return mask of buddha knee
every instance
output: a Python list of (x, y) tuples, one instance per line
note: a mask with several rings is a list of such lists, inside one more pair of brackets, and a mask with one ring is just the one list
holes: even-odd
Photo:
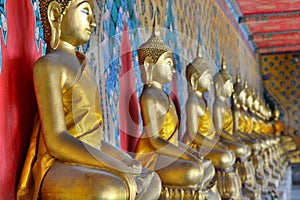
[(232, 167), (235, 161), (235, 156), (232, 152), (231, 150), (227, 151), (223, 151), (220, 155), (220, 168), (225, 169)]
[(236, 150), (236, 154), (237, 152), (236, 156), (240, 158), (246, 158), (250, 156), (251, 154), (251, 150), (249, 146), (247, 145), (241, 144), (243, 145), (240, 145)]
[(197, 165), (199, 164), (193, 163), (189, 163), (189, 164), (186, 171), (186, 178), (188, 181), (188, 185), (192, 185), (191, 186), (199, 184), (201, 181), (202, 183), (204, 172), (204, 167)]
[(204, 159), (203, 161), (204, 175), (203, 179), (204, 183), (204, 185), (208, 184), (213, 178), (215, 174), (215, 170), (214, 166), (210, 160)]
[(130, 190), (124, 181), (118, 177), (111, 177), (108, 181), (108, 179), (101, 180), (101, 178), (97, 181), (94, 182), (94, 185), (98, 184), (94, 188), (90, 188), (89, 196), (92, 198), (85, 198), (88, 199), (96, 199), (103, 200), (128, 199), (129, 195), (129, 190)]
[(250, 146), (252, 151), (257, 152), (259, 152), (261, 149), (261, 144), (257, 141), (249, 141), (248, 145)]
[(103, 170), (99, 170), (93, 169), (77, 166), (70, 166), (57, 162), (56, 162), (52, 168), (48, 172), (43, 182), (40, 193), (42, 200), (55, 200), (62, 199), (67, 200), (96, 199), (102, 200), (121, 199), (128, 199), (129, 193), (129, 189), (124, 181), (119, 177), (113, 174)]
[(207, 163), (207, 165), (205, 169), (205, 173), (206, 175), (208, 171), (210, 175), (211, 173), (212, 178), (215, 174), (215, 169), (213, 164), (212, 161), (208, 160), (206, 161)]

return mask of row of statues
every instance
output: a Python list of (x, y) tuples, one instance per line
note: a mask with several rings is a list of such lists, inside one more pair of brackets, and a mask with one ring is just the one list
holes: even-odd
[[(179, 117), (174, 103), (164, 90), (163, 85), (170, 82), (175, 72), (172, 50), (164, 43), (155, 27), (151, 36), (138, 50), (138, 54), (144, 86), (140, 99), (140, 105), (143, 124), (143, 130), (137, 144), (133, 157), (110, 144), (102, 140), (102, 114), (100, 106), (100, 98), (93, 72), (87, 64), (84, 55), (76, 51), (76, 47), (87, 42), (96, 25), (94, 17), (92, 0), (41, 0), (40, 7), (45, 39), (47, 43), (47, 54), (39, 59), (34, 65), (34, 83), (39, 111), (36, 118), (28, 152), (17, 192), (17, 199), (131, 199), (244, 199), (261, 199), (261, 194), (276, 187), (277, 181), (281, 179), (287, 165), (285, 153), (296, 149), (284, 149), (276, 148), (282, 143), (281, 136), (282, 128), (273, 125), (279, 118), (272, 120), (272, 112), (258, 95), (250, 91), (246, 84), (243, 85), (238, 77), (235, 84), (227, 71), (226, 62), (222, 63), (221, 70), (213, 77), (209, 66), (205, 61), (199, 45), (197, 57), (186, 67), (189, 95), (186, 105), (186, 132), (182, 138), (179, 137)], [(204, 96), (213, 84), (215, 100), (211, 111)], [(232, 108), (228, 104), (228, 98), (232, 98)], [(283, 141), (294, 142), (287, 138)]]

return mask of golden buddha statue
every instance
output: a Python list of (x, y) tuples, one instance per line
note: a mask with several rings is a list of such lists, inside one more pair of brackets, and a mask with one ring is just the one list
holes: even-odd
[(281, 141), (285, 143), (281, 143), (284, 145), (283, 148), (286, 151), (292, 151), (297, 149), (297, 146), (293, 140), (292, 137), (288, 136), (284, 134), (284, 126), (283, 122), (279, 119), (280, 115), (280, 113), (279, 109), (275, 106), (273, 113), (273, 117), (272, 121), (273, 127), (273, 134), (274, 134), (279, 137), (280, 137)]
[(183, 137), (183, 141), (184, 143), (197, 151), (203, 152), (206, 158), (212, 160), (216, 170), (216, 176), (218, 191), (223, 199), (240, 199), (242, 198), (240, 177), (233, 166), (235, 162), (235, 154), (225, 145), (216, 140), (214, 128), (213, 126), (211, 113), (203, 94), (208, 91), (212, 85), (212, 76), (206, 62), (204, 61), (201, 50), (201, 46), (199, 44), (198, 51), (198, 57), (193, 60), (186, 68), (186, 77), (189, 84), (189, 96), (186, 105), (186, 126), (187, 130)]
[[(268, 193), (268, 177), (265, 175), (263, 162), (263, 158), (261, 154), (263, 146), (264, 146), (264, 141), (258, 139), (260, 144), (260, 148), (259, 151), (252, 151), (251, 158), (253, 165), (255, 169), (256, 180), (257, 182), (261, 187), (262, 194), (265, 195)], [(244, 83), (244, 88), (246, 92), (246, 101), (244, 106), (243, 107), (244, 111), (244, 115), (245, 127), (244, 131), (253, 137), (256, 138), (255, 136), (251, 135), (251, 134), (253, 130), (253, 125), (251, 115), (251, 111), (253, 107), (253, 98), (251, 90), (249, 89), (246, 80)]]
[(248, 123), (245, 114), (245, 112), (247, 109), (246, 103), (247, 99), (247, 94), (246, 90), (242, 84), (238, 73), (237, 72), (236, 81), (234, 85), (234, 91), (232, 94), (232, 111), (234, 120), (233, 131), (237, 136), (238, 136), (250, 146), (252, 150), (252, 154), (253, 152), (257, 152), (260, 150), (260, 146), (257, 141), (255, 137), (251, 136), (248, 131), (249, 128), (247, 128)]
[(163, 41), (160, 37), (157, 29), (156, 20), (154, 20), (153, 32), (150, 38), (143, 44), (139, 47), (138, 52), (142, 78), (144, 85), (142, 93), (140, 97), (140, 104), (143, 123), (143, 131), (137, 144), (136, 149), (136, 154), (135, 158), (141, 162), (143, 166), (157, 172), (161, 179), (163, 187), (163, 192), (161, 198), (180, 199), (192, 199), (196, 198), (203, 199), (205, 198), (212, 199), (218, 198), (218, 192), (212, 190), (210, 185), (215, 173), (214, 167), (209, 160), (203, 159), (202, 155), (198, 152), (187, 146), (178, 140), (178, 135), (179, 121), (175, 106), (171, 99), (162, 88), (163, 84), (170, 82), (175, 72), (172, 51)]
[(292, 137), (284, 133), (284, 124), (280, 119), (280, 112), (276, 105), (272, 114), (272, 118), (273, 130), (274, 130), (273, 134), (275, 134), (279, 140), (278, 146), (282, 147), (277, 149), (281, 152), (279, 152), (279, 157), (283, 158), (283, 166), (287, 167), (287, 160), (291, 163), (300, 163), (300, 150), (298, 149), (296, 144)]
[(237, 159), (236, 166), (240, 175), (243, 187), (243, 195), (253, 199), (260, 199), (260, 189), (256, 183), (255, 176), (255, 170), (251, 161), (249, 157), (251, 154), (251, 148), (233, 131), (234, 122), (232, 113), (227, 101), (231, 96), (233, 92), (233, 85), (231, 76), (227, 73), (227, 67), (225, 62), (222, 62), (222, 67), (220, 71), (214, 76), (215, 96), (215, 101), (213, 106), (214, 112), (213, 120), (216, 130), (217, 135), (219, 135), (221, 139), (221, 142), (225, 144), (231, 149), (235, 152)]
[(251, 134), (260, 139), (262, 148), (260, 154), (262, 157), (263, 161), (263, 165), (266, 179), (268, 180), (268, 184), (269, 190), (273, 190), (277, 188), (279, 184), (279, 179), (280, 181), (281, 177), (279, 170), (279, 166), (278, 161), (281, 158), (277, 158), (273, 155), (275, 155), (278, 148), (274, 147), (273, 139), (271, 136), (264, 134), (265, 127), (264, 125), (266, 122), (265, 118), (262, 113), (263, 109), (262, 108), (263, 102), (259, 95), (255, 94), (253, 90), (252, 95), (254, 100), (253, 104), (252, 115), (253, 129)]
[(47, 42), (48, 48), (47, 54), (39, 59), (34, 66), (34, 83), (39, 112), (35, 123), (27, 156), (18, 188), (17, 199), (43, 199), (73, 199), (146, 199), (158, 199), (161, 192), (161, 183), (159, 177), (155, 172), (142, 168), (141, 163), (112, 145), (102, 140), (102, 114), (100, 108), (100, 98), (93, 72), (85, 60), (85, 56), (76, 51), (76, 47), (87, 42), (93, 30), (96, 26), (93, 9), (93, 0), (64, 0), (56, 1), (46, 0), (40, 2), (40, 8), (44, 31), (44, 37)]

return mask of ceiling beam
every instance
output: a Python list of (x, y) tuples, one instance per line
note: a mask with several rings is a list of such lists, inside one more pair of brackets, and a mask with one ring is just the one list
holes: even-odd
[(300, 50), (300, 46), (298, 47), (285, 48), (275, 49), (270, 48), (258, 49), (257, 48), (256, 53), (262, 54), (277, 53), (283, 53), (287, 52), (291, 53), (292, 52), (299, 52)]
[(262, 48), (258, 48), (254, 51), (261, 53), (269, 53), (280, 52), (295, 51), (299, 51), (300, 49), (300, 44), (294, 44), (292, 45), (278, 46), (270, 47)]
[(287, 31), (270, 32), (262, 33), (258, 33), (250, 35), (249, 34), (248, 40), (253, 41), (257, 41), (272, 40), (276, 40), (290, 38), (299, 38), (300, 36), (300, 30), (289, 30)]
[(238, 22), (241, 23), (256, 23), (269, 21), (281, 19), (292, 19), (290, 20), (297, 18), (295, 17), (300, 17), (300, 11), (297, 11), (293, 12), (282, 12), (266, 14), (255, 14), (240, 16)]
[(300, 43), (291, 43), (283, 45), (279, 44), (270, 44), (260, 45), (256, 44), (257, 46), (257, 48), (279, 48), (283, 47), (284, 48), (289, 47), (300, 46)]

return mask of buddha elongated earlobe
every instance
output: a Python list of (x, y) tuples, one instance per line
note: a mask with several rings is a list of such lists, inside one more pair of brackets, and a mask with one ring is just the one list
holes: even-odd
[(52, 27), (51, 28), (51, 34), (52, 32), (51, 40), (50, 44), (51, 48), (55, 50), (57, 48), (60, 36), (60, 30), (56, 28)]
[(153, 68), (154, 66), (151, 58), (149, 57), (147, 57), (144, 62), (144, 66), (146, 78), (146, 84), (150, 86), (152, 84), (153, 74)]
[(58, 45), (60, 37), (61, 29), (61, 19), (62, 21), (61, 6), (55, 1), (54, 1), (50, 3), (48, 9), (48, 17), (51, 28), (51, 38), (50, 45), (52, 49), (56, 49)]
[(190, 83), (191, 81), (192, 90), (195, 92), (197, 89), (197, 80), (198, 82), (196, 73), (193, 73), (191, 77)]

